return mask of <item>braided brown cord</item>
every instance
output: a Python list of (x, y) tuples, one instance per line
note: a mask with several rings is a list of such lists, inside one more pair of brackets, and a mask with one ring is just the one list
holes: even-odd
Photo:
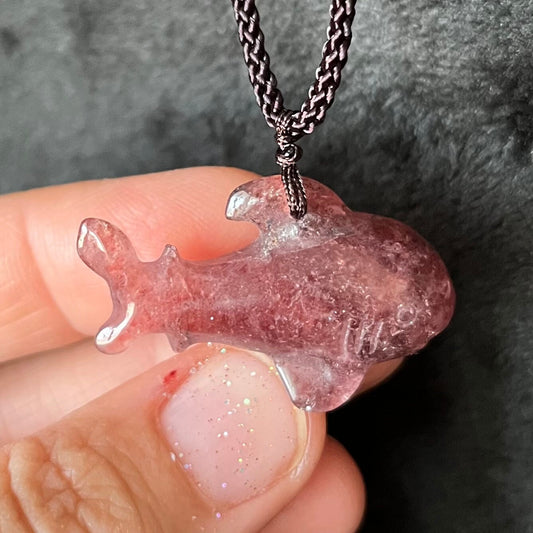
[(257, 102), (262, 111), (267, 123), (271, 127), (276, 128), (278, 119), (281, 115), (289, 113), (291, 117), (290, 123), (284, 127), (294, 141), (306, 134), (312, 133), (315, 127), (324, 121), (327, 110), (333, 103), (336, 90), (340, 85), (342, 69), (346, 63), (348, 50), (352, 36), (351, 27), (355, 12), (355, 0), (332, 0), (330, 7), (330, 21), (327, 34), (327, 40), (323, 48), (322, 60), (316, 72), (316, 78), (308, 93), (308, 97), (302, 105), (299, 111), (291, 111), (284, 108), (282, 94), (277, 87), (277, 80), (270, 68), (270, 58), (265, 48), (264, 35), (260, 27), (260, 19), (254, 0), (232, 0), (235, 16), (238, 26), (239, 39), (242, 45), (251, 83), (253, 87)]

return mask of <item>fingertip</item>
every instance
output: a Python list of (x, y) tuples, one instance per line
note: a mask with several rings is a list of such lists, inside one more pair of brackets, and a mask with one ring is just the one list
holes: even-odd
[(3, 277), (0, 272), (0, 344), (0, 359), (6, 360), (37, 351), (49, 350), (93, 334), (110, 310), (108, 291), (104, 282), (84, 267), (76, 252), (76, 237), (83, 218), (94, 217), (110, 221), (129, 236), (141, 260), (155, 260), (168, 242), (175, 245), (185, 259), (204, 259), (222, 255), (243, 247), (255, 238), (257, 231), (253, 224), (232, 222), (225, 219), (225, 206), (230, 192), (242, 183), (257, 178), (256, 174), (239, 169), (220, 167), (199, 167), (124, 178), (81, 182), (15, 193), (0, 198), (0, 220), (7, 229), (0, 236), (4, 257)]
[(86, 217), (108, 220), (119, 227), (134, 240), (142, 259), (153, 259), (159, 255), (162, 246), (170, 242), (180, 248), (182, 255), (189, 259), (203, 259), (210, 255), (233, 250), (240, 240), (247, 241), (254, 237), (249, 232), (253, 225), (233, 223), (225, 219), (225, 206), (231, 191), (243, 183), (255, 179), (258, 175), (248, 171), (227, 167), (196, 167), (128, 177), (80, 182), (34, 190), (7, 196), (3, 200), (24, 212), (31, 244), (35, 247), (36, 260), (40, 260), (39, 236), (45, 229), (49, 239), (71, 251), (72, 228), (78, 228), (81, 220)]
[[(83, 519), (91, 522), (95, 531), (114, 531), (120, 525), (127, 530), (172, 531), (258, 531), (294, 498), (311, 477), (322, 455), (325, 430), (324, 415), (297, 410), (290, 401), (272, 364), (265, 356), (218, 345), (198, 345), (168, 360), (71, 414), (33, 437), (14, 443), (12, 456), (15, 466), (16, 489), (28, 518), (34, 523), (47, 524), (40, 529), (71, 529), (72, 517), (80, 517), (79, 509), (83, 509)], [(53, 516), (49, 501), (60, 503), (70, 496), (74, 485), (79, 502), (58, 517)], [(67, 471), (68, 481), (58, 473)]]
[(404, 362), (404, 358), (398, 358), (376, 364), (370, 367), (361, 385), (356, 392), (356, 395), (362, 394), (368, 390), (373, 388), (382, 383), (394, 375)]
[(353, 460), (346, 450), (334, 439), (327, 437), (322, 456), (316, 469), (308, 482), (298, 494), (262, 531), (262, 533), (283, 533), (289, 531), (301, 531), (307, 533), (321, 533), (325, 531), (332, 533), (353, 533), (361, 524), (364, 514), (366, 502), (366, 495), (364, 483), (361, 473)]

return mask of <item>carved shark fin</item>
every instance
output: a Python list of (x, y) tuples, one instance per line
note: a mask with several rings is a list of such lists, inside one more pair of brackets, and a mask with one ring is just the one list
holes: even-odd
[(107, 279), (111, 274), (110, 269), (117, 270), (117, 263), (119, 266), (138, 259), (134, 249), (129, 239), (121, 230), (104, 220), (92, 218), (88, 218), (81, 223), (78, 235), (77, 247), (80, 258), (94, 271), (101, 276)]
[[(333, 363), (319, 356), (308, 356), (304, 358), (287, 357), (276, 361), (276, 366), (294, 404), (301, 409), (326, 412), (340, 406), (352, 396), (359, 386), (366, 372), (366, 367), (356, 367), (347, 372), (344, 366), (342, 370), (337, 369)], [(345, 394), (339, 394), (339, 390), (344, 390)]]
[[(113, 309), (111, 315), (96, 336), (96, 346), (105, 353), (116, 353), (124, 350), (134, 338), (151, 330), (146, 330), (146, 324), (150, 324), (152, 332), (164, 332), (164, 326), (148, 318), (148, 308), (153, 304), (152, 282), (157, 279), (160, 272), (165, 272), (177, 262), (182, 262), (175, 247), (168, 244), (155, 262), (143, 262), (139, 260), (131, 242), (123, 232), (107, 221), (91, 218), (83, 221), (80, 227), (78, 238), (78, 252), (81, 258), (90, 268), (103, 277), (109, 286), (113, 301)], [(173, 332), (171, 342), (173, 349), (181, 351), (186, 345), (179, 334)]]
[(191, 343), (189, 339), (186, 334), (180, 333), (177, 334), (173, 333), (167, 333), (167, 337), (171, 346), (172, 350), (177, 353), (184, 351)]
[[(257, 225), (262, 233), (267, 233), (272, 223), (273, 215), (286, 212), (287, 220), (291, 220), (290, 215), (279, 176), (277, 177), (261, 178), (245, 183), (234, 190), (229, 197), (226, 209), (226, 217), (230, 220), (251, 222)], [(273, 188), (268, 185), (272, 180), (279, 181), (278, 187)]]

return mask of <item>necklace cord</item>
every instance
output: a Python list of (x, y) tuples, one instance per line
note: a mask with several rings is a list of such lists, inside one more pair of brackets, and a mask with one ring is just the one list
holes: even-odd
[(298, 112), (284, 108), (284, 98), (277, 86), (277, 80), (270, 67), (270, 58), (265, 47), (265, 38), (260, 26), (260, 17), (254, 0), (232, 0), (238, 31), (239, 40), (242, 46), (249, 77), (258, 104), (269, 126), (276, 129), (276, 141), (279, 147), (275, 158), (281, 167), (281, 173), (292, 217), (300, 218), (305, 215), (307, 207), (304, 187), (295, 163), (301, 156), (301, 149), (293, 144), (304, 135), (312, 133), (316, 127), (324, 121), (327, 111), (334, 101), (335, 93), (341, 82), (341, 72), (347, 61), (348, 51), (352, 36), (351, 26), (355, 15), (355, 0), (332, 0), (330, 7), (330, 20), (327, 32), (327, 39), (323, 47), (321, 63), (316, 70), (315, 80), (308, 90), (308, 95)]

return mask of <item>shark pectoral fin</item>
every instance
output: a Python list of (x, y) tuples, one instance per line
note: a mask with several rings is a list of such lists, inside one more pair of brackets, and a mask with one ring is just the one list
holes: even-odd
[(167, 333), (167, 337), (171, 346), (172, 350), (178, 353), (182, 352), (191, 345), (191, 343), (187, 335), (180, 333)]
[(314, 411), (325, 412), (337, 408), (348, 400), (358, 388), (366, 372), (366, 367), (356, 367), (344, 365), (340, 366), (319, 356), (307, 356), (297, 358), (291, 357), (275, 363), (281, 377), (294, 404), (299, 408)]

